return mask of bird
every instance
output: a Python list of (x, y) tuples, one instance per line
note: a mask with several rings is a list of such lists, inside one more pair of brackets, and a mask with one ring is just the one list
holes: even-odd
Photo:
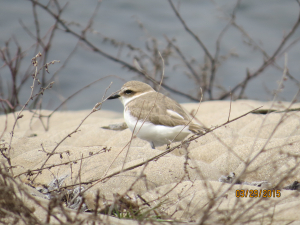
[(148, 84), (138, 81), (133, 80), (125, 83), (117, 94), (111, 95), (108, 99), (110, 100), (119, 98), (124, 106), (124, 119), (128, 127), (134, 135), (141, 139), (148, 141), (153, 149), (156, 147), (184, 140), (189, 134), (202, 134), (206, 133), (207, 129), (199, 124), (192, 122), (192, 118), (188, 115), (178, 102), (156, 91)]

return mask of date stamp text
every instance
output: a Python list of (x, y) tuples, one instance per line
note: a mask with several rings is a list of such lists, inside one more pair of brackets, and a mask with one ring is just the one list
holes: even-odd
[(236, 192), (236, 197), (239, 198), (248, 198), (246, 197), (253, 198), (277, 198), (281, 197), (281, 190), (277, 190), (273, 189), (274, 190), (262, 189), (261, 190), (255, 189), (246, 190), (241, 189), (237, 189)]

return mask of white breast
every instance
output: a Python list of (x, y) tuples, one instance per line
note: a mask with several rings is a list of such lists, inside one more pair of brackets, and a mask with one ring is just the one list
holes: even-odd
[(188, 128), (183, 125), (175, 126), (176, 127), (171, 127), (160, 125), (155, 125), (149, 122), (143, 122), (143, 120), (139, 120), (137, 123), (137, 118), (136, 118), (131, 115), (129, 110), (125, 108), (124, 113), (124, 117), (125, 121), (132, 133), (134, 129), (134, 135), (144, 140), (151, 142), (153, 142), (155, 146), (160, 146), (162, 145), (171, 143), (173, 141), (175, 142), (183, 140), (187, 135), (191, 133), (188, 129)]

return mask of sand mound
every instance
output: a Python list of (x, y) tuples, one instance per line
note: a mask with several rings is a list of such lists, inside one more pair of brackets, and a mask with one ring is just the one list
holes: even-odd
[[(158, 213), (168, 218), (184, 221), (200, 221), (205, 219), (211, 223), (255, 222), (262, 221), (277, 223), (296, 221), (300, 221), (300, 215), (296, 211), (300, 204), (300, 199), (297, 191), (283, 190), (282, 188), (300, 179), (299, 167), (300, 145), (300, 112), (250, 114), (211, 132), (190, 143), (188, 149), (180, 148), (156, 160), (131, 170), (121, 173), (94, 185), (85, 193), (87, 207), (92, 209), (95, 205), (94, 199), (98, 190), (100, 190), (102, 200), (100, 205), (111, 204), (117, 197), (126, 194), (139, 204), (146, 200), (149, 207), (156, 207)], [(127, 145), (131, 137), (131, 132), (127, 129), (120, 131), (104, 129), (100, 127), (123, 122), (122, 114), (109, 111), (100, 111), (92, 114), (76, 132), (62, 142), (52, 155), (50, 154), (60, 141), (74, 130), (90, 111), (66, 112), (57, 112), (50, 118), (49, 131), (45, 130), (40, 120), (27, 110), (16, 126), (12, 143), (11, 159), (15, 176), (26, 182), (34, 181), (35, 186), (46, 186), (54, 179), (64, 177), (63, 186), (92, 182), (125, 168), (139, 164), (165, 151), (166, 145), (153, 150), (148, 143), (137, 138), (133, 139), (129, 151)], [(196, 116), (205, 126), (211, 127), (228, 122), (230, 103), (225, 101), (202, 102)], [(258, 107), (269, 108), (271, 103), (246, 100), (233, 102), (231, 106), (230, 119), (234, 119)], [(258, 181), (266, 181), (265, 189), (270, 190), (272, 197), (237, 197), (241, 190), (256, 190), (260, 193), (261, 187), (246, 185)], [(0, 116), (1, 129), (7, 126), (1, 141), (2, 144), (9, 143), (14, 115)], [(233, 172), (239, 179), (240, 185), (219, 182), (219, 177)], [(182, 104), (189, 112), (197, 110), (198, 104)], [(289, 103), (278, 103), (271, 108), (281, 110), (288, 107)], [(42, 173), (37, 175), (37, 170), (43, 167)], [(48, 115), (50, 111), (42, 111), (42, 115)], [(294, 104), (292, 108), (300, 107), (300, 104)], [(281, 197), (275, 196), (278, 189)], [(173, 143), (171, 147), (175, 146), (179, 143)], [(84, 188), (90, 187), (87, 183)]]

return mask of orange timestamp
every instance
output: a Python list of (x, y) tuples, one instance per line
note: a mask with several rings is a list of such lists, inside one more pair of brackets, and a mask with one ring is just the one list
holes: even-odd
[(236, 197), (239, 198), (247, 197), (254, 198), (262, 197), (263, 198), (272, 198), (270, 197), (276, 198), (277, 196), (277, 198), (281, 197), (281, 190), (277, 190), (273, 189), (274, 190), (262, 189), (261, 190), (255, 189), (245, 190), (241, 189), (237, 189), (236, 192)]

